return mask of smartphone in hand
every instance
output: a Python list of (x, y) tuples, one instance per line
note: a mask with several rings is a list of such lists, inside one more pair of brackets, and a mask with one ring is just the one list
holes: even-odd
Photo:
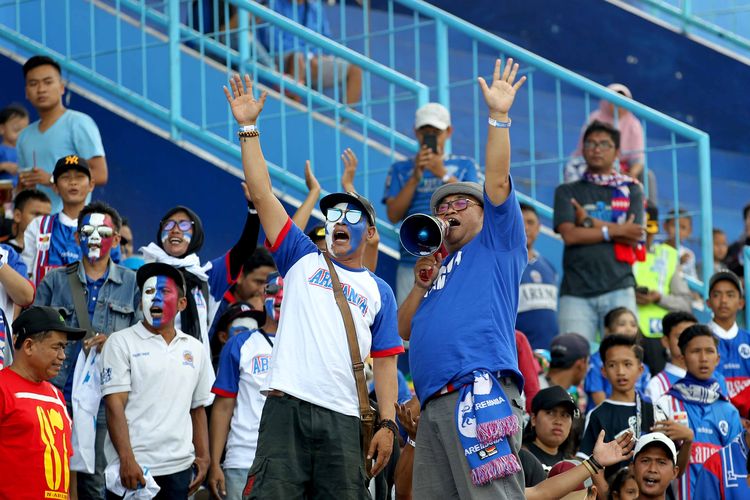
[(432, 152), (436, 154), (438, 153), (437, 144), (437, 136), (432, 134), (425, 134), (423, 137), (422, 145), (427, 146)]

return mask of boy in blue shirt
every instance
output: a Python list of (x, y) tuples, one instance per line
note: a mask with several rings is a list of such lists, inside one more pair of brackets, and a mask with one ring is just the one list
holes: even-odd
[[(676, 382), (656, 403), (656, 424), (653, 430), (662, 432), (676, 442), (683, 441), (680, 451), (681, 458), (685, 456), (689, 449), (689, 462), (685, 465), (681, 459), (677, 462), (686, 473), (676, 481), (677, 498), (685, 500), (695, 498), (695, 491), (696, 482), (706, 460), (721, 448), (728, 445), (742, 430), (738, 411), (721, 392), (719, 383), (714, 377), (714, 372), (720, 360), (718, 348), (719, 341), (707, 326), (698, 324), (689, 327), (680, 335), (679, 348), (684, 357), (687, 371), (686, 377)], [(693, 436), (692, 443), (684, 441), (689, 441), (688, 428)]]

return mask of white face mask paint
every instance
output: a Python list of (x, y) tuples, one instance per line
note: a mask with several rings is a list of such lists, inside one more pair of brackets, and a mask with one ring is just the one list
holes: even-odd
[(144, 283), (142, 293), (142, 310), (147, 323), (153, 326), (153, 318), (150, 311), (156, 295), (157, 276), (151, 276)]
[[(325, 225), (325, 239), (326, 247), (329, 253), (330, 254), (335, 256), (333, 249), (333, 238), (334, 228), (336, 224), (335, 222), (330, 222), (326, 220)], [(343, 202), (335, 205), (333, 208), (336, 208), (345, 211), (348, 205), (348, 204)]]

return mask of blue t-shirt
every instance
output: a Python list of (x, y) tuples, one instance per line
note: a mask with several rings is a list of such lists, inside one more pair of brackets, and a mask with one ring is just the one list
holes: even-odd
[(528, 264), (522, 275), (519, 296), (518, 316), (516, 322), (516, 329), (524, 333), (533, 349), (549, 349), (551, 340), (558, 334), (557, 312), (558, 294), (558, 276), (553, 266), (542, 256), (538, 254), (528, 262)]
[[(417, 213), (426, 214), (433, 214), (430, 205), (431, 196), (443, 183), (442, 179), (437, 177), (429, 171), (425, 170), (422, 179), (416, 189), (410, 205), (404, 217)], [(414, 159), (394, 163), (390, 168), (386, 180), (383, 203), (389, 198), (397, 197), (412, 175), (414, 167)], [(443, 161), (448, 174), (454, 176), (460, 181), (478, 182), (478, 167), (472, 159), (464, 156), (449, 155)], [(412, 265), (417, 262), (417, 257), (410, 254), (401, 247), (401, 264)]]
[[(320, 0), (307, 0), (301, 3), (288, 0), (271, 0), (264, 3), (274, 11), (326, 37), (331, 38), (331, 31), (329, 22)], [(279, 29), (271, 29), (264, 27), (258, 30), (258, 37), (266, 49), (274, 53), (281, 53), (285, 55), (292, 52), (299, 52), (306, 53), (318, 47), (314, 45), (308, 46), (305, 40), (296, 38), (291, 32)], [(295, 39), (297, 40), (295, 48)]]
[(719, 344), (718, 349), (720, 357), (719, 364), (716, 371), (725, 377), (728, 391), (728, 396), (732, 398), (741, 392), (745, 388), (750, 386), (750, 332), (742, 329), (738, 329), (737, 334), (734, 338), (730, 340), (717, 336), (719, 339)]
[(521, 211), (511, 181), (511, 191), (504, 203), (494, 207), (485, 191), (483, 226), (479, 233), (461, 249), (446, 258), (431, 289), (426, 293), (412, 320), (410, 344), (410, 368), (418, 398), (421, 404), (447, 384), (469, 375), (478, 368), (514, 376), (522, 389), (523, 378), (518, 368), (515, 335), (515, 325), (520, 280), (527, 261), (526, 239)]
[[(49, 129), (40, 133), (38, 120), (32, 123), (21, 132), (17, 141), (18, 161), (19, 170), (27, 170), (32, 168), (36, 161), (36, 166), (52, 174), (56, 161), (64, 156), (74, 154), (88, 160), (93, 157), (104, 156), (104, 150), (99, 130), (92, 118), (85, 114), (68, 109)], [(52, 213), (56, 213), (62, 210), (62, 202), (59, 196), (49, 187), (39, 185), (38, 188), (49, 196), (52, 202)], [(90, 203), (91, 194), (85, 202)]]
[[(2, 144), (0, 144), (0, 163), (9, 162), (14, 163), (18, 163), (18, 154), (16, 148)], [(0, 171), (0, 180), (9, 180), (13, 182), (13, 187), (16, 187), (18, 182), (18, 175), (13, 175), (8, 172), (4, 171)]]
[(733, 500), (747, 500), (750, 496), (750, 488), (747, 484), (747, 459), (748, 451), (746, 441), (746, 431), (734, 439), (730, 444), (709, 457), (698, 476), (693, 492), (693, 497), (702, 499)]

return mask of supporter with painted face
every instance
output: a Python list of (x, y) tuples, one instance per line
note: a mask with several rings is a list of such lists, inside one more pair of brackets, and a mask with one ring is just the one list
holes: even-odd
[(185, 280), (179, 270), (162, 262), (143, 265), (137, 272), (137, 282), (142, 291), (143, 321), (113, 334), (103, 349), (101, 380), (107, 411), (109, 434), (105, 449), (108, 460), (107, 498), (120, 498), (130, 490), (156, 483), (160, 487), (159, 496), (166, 498), (187, 498), (201, 483), (206, 475), (209, 461), (208, 436), (205, 408), (213, 400), (210, 390), (214, 380), (210, 359), (199, 341), (176, 328), (175, 321), (178, 315), (187, 305)]
[(187, 300), (186, 308), (177, 316), (176, 324), (182, 331), (202, 341), (208, 355), (210, 355), (210, 338), (209, 331), (223, 297), (239, 277), (243, 264), (252, 254), (256, 247), (259, 227), (255, 210), (250, 203), (242, 234), (236, 244), (227, 252), (202, 265), (197, 253), (203, 245), (205, 237), (203, 225), (199, 215), (189, 208), (181, 205), (171, 209), (161, 218), (156, 236), (156, 240), (140, 250), (147, 262), (163, 262), (178, 268), (186, 280)]
[[(273, 191), (255, 126), (266, 98), (254, 99), (249, 75), (243, 83), (237, 75), (224, 91), (236, 120), (245, 130), (239, 132), (245, 178), (285, 288), (284, 301), (273, 351), (273, 362), (266, 381), (268, 396), (263, 410), (256, 454), (249, 475), (253, 482), (251, 498), (296, 498), (312, 490), (321, 498), (362, 498), (366, 494), (360, 436), (360, 413), (346, 333), (340, 311), (335, 301), (331, 277), (326, 258), (311, 240), (289, 216)], [(375, 213), (369, 201), (353, 192), (329, 194), (320, 201), (320, 208), (329, 223), (326, 233), (332, 263), (348, 298), (362, 360), (369, 354), (374, 358), (374, 377), (382, 426), (375, 433), (367, 453), (371, 459), (378, 453), (372, 471), (375, 475), (388, 463), (394, 442), (395, 404), (397, 394), (396, 357), (404, 349), (396, 333), (396, 305), (392, 290), (387, 284), (363, 267), (364, 242), (375, 235)], [(312, 426), (294, 424), (310, 420), (304, 415), (315, 415)], [(319, 444), (312, 449), (304, 444), (314, 438)], [(292, 455), (288, 450), (301, 450)]]
[(255, 455), (261, 413), (266, 397), (261, 391), (270, 366), (274, 334), (258, 328), (267, 320), (264, 311), (252, 309), (249, 304), (239, 303), (232, 306), (222, 319), (226, 322), (229, 338), (221, 353), (216, 381), (212, 390), (216, 397), (212, 409), (210, 427), (211, 457), (208, 482), (210, 488), (217, 498), (224, 498), (228, 500), (239, 500)]
[(264, 292), (264, 306), (267, 319), (264, 329), (275, 332), (280, 318), (281, 310), (281, 305), (283, 298), (283, 289), (284, 285), (283, 279), (278, 272), (272, 272), (268, 277)]
[[(79, 399), (77, 395), (83, 388), (82, 382), (74, 386), (74, 381), (82, 381), (86, 376), (75, 378), (76, 371), (88, 369), (95, 360), (89, 350), (101, 351), (102, 346), (112, 332), (123, 329), (135, 324), (137, 311), (139, 307), (139, 293), (134, 272), (115, 263), (110, 255), (120, 240), (121, 218), (116, 210), (102, 202), (94, 202), (81, 210), (75, 239), (79, 246), (80, 259), (64, 268), (52, 269), (44, 277), (37, 290), (35, 304), (55, 307), (64, 311), (65, 322), (72, 327), (80, 327), (88, 321), (92, 330), (89, 336), (82, 342), (68, 342), (66, 349), (66, 358), (59, 373), (51, 382), (63, 391), (66, 398), (73, 406), (74, 430), (88, 424), (97, 416), (95, 432), (99, 434), (94, 471), (79, 460), (82, 455), (80, 448), (75, 450), (74, 458), (71, 463), (71, 470), (80, 472), (77, 477), (79, 498), (99, 498), (104, 488), (104, 471), (106, 464), (103, 452), (104, 436), (107, 432), (104, 405), (88, 407), (84, 410), (76, 406)], [(79, 284), (78, 289), (86, 310), (76, 309), (75, 291), (71, 286), (71, 274)]]

